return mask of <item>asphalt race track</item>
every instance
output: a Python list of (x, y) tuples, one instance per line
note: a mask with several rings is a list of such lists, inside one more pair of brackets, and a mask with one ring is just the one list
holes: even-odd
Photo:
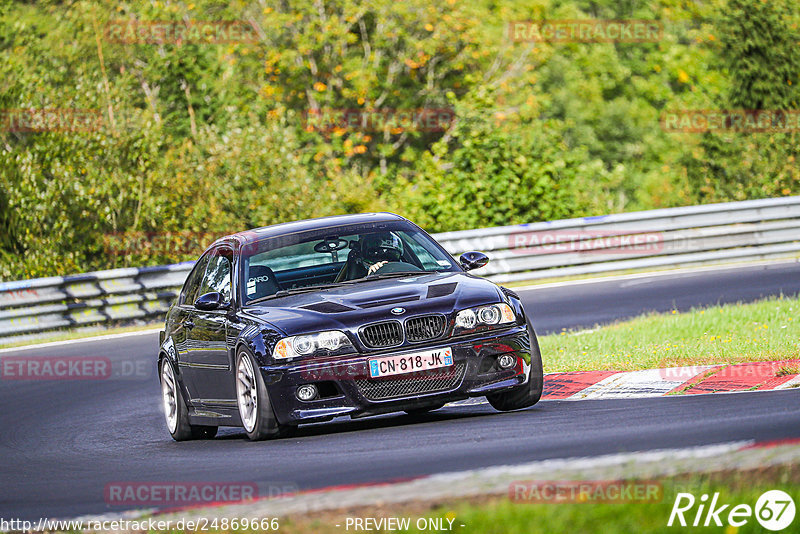
[[(0, 518), (67, 517), (121, 511), (124, 507), (106, 505), (104, 487), (113, 482), (257, 482), (261, 488), (296, 486), (301, 489), (389, 480), (426, 474), (537, 460), (700, 445), (747, 439), (768, 440), (800, 437), (800, 390), (622, 400), (544, 401), (529, 410), (499, 414), (486, 405), (452, 407), (419, 417), (396, 414), (353, 421), (345, 419), (301, 428), (295, 438), (253, 444), (237, 429), (226, 429), (213, 441), (176, 443), (168, 436), (160, 409), (160, 392), (154, 364), (158, 336), (149, 334), (3, 353), (0, 358), (19, 356), (32, 357), (105, 356), (126, 373), (113, 379), (84, 381), (0, 380)], [(800, 292), (800, 262), (566, 285), (520, 292), (540, 334), (567, 328), (588, 327), (652, 310), (662, 311)]]
[(565, 328), (589, 327), (635, 316), (650, 311), (666, 312), (672, 310), (687, 311), (693, 307), (736, 302), (741, 301), (747, 302), (774, 295), (794, 296), (800, 293), (800, 261), (777, 264), (709, 271), (701, 270), (679, 274), (666, 274), (599, 283), (575, 284), (520, 293), (524, 300), (525, 308), (533, 317), (533, 325), (539, 334), (550, 333)]

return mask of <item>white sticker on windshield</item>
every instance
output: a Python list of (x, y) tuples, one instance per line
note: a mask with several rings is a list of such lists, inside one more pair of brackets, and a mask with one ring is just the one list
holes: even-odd
[(445, 267), (449, 267), (450, 265), (450, 263), (446, 260), (437, 260), (437, 263), (441, 266)]
[(250, 295), (256, 293), (256, 284), (255, 280), (250, 279), (252, 280), (248, 281), (246, 289), (247, 289), (247, 295)]

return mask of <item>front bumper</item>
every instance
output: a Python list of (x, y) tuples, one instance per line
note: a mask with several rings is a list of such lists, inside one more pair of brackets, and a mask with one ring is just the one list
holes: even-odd
[[(292, 425), (329, 420), (337, 416), (361, 417), (440, 404), (496, 392), (526, 383), (530, 361), (530, 339), (526, 326), (515, 326), (501, 331), (484, 332), (470, 336), (440, 340), (436, 342), (396, 348), (390, 350), (303, 361), (288, 364), (264, 366), (261, 370), (275, 415), (280, 423)], [(446, 347), (452, 347), (454, 367), (393, 376), (387, 379), (369, 379), (369, 360), (378, 357)], [(321, 393), (325, 390), (325, 395), (310, 401), (301, 401), (296, 396), (296, 390), (301, 384), (318, 384)], [(516, 365), (509, 369), (500, 370), (496, 363), (498, 357), (503, 354), (511, 354), (516, 357)], [(392, 387), (380, 389), (389, 392), (390, 398), (376, 398), (374, 384), (382, 380), (392, 380)], [(451, 374), (440, 379), (437, 374), (442, 372)]]

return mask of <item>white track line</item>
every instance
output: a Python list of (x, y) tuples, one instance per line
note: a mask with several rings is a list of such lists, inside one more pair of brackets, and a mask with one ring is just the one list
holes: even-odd
[(631, 398), (662, 396), (683, 384), (714, 366), (692, 366), (694, 367), (681, 368), (651, 369), (620, 373), (608, 377), (571, 396), (566, 400)]
[[(732, 464), (748, 468), (770, 464), (763, 456), (777, 454), (771, 450), (742, 451), (755, 442), (749, 440), (678, 449), (662, 449), (587, 457), (543, 460), (514, 465), (507, 465), (430, 475), (404, 482), (348, 488), (326, 488), (277, 499), (260, 499), (250, 502), (168, 512), (158, 515), (158, 519), (189, 517), (265, 517), (310, 514), (327, 510), (348, 510), (365, 506), (388, 506), (417, 501), (425, 502), (488, 495), (508, 495), (511, 484), (527, 480), (608, 480), (622, 478), (654, 478), (698, 471), (712, 471), (725, 468)], [(797, 453), (794, 448), (789, 452), (771, 462), (786, 462), (797, 457)]]
[(13, 347), (0, 349), (0, 354), (5, 353), (22, 351), (34, 349), (61, 346), (88, 342), (103, 341), (128, 337), (144, 335), (151, 335), (159, 332), (161, 328), (150, 329), (134, 332), (111, 334), (67, 340), (42, 343), (17, 347)]
[(494, 477), (503, 475), (516, 477), (521, 476), (536, 475), (544, 471), (568, 470), (575, 471), (600, 467), (623, 466), (636, 462), (661, 462), (665, 460), (672, 460), (688, 458), (714, 458), (722, 454), (737, 451), (756, 443), (754, 439), (684, 448), (664, 449), (619, 453), (596, 456), (543, 460), (513, 465), (506, 465), (455, 472), (429, 475), (427, 480), (446, 480)]
[(777, 390), (795, 388), (800, 387), (800, 375), (798, 375), (784, 383), (772, 389)]
[(559, 282), (545, 283), (519, 287), (510, 287), (514, 292), (521, 292), (587, 284), (631, 280), (653, 277), (651, 278), (670, 276), (681, 276), (687, 274), (701, 273), (713, 271), (730, 270), (749, 268), (760, 266), (765, 266), (787, 264), (800, 263), (800, 260), (796, 259), (770, 260), (743, 264), (710, 266), (691, 268), (628, 274), (626, 275), (602, 276), (586, 279), (571, 280)]

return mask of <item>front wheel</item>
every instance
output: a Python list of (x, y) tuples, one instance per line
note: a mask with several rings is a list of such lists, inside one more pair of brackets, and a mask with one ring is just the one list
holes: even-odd
[(540, 400), (543, 390), (543, 366), (538, 341), (532, 326), (528, 320), (527, 324), (530, 341), (530, 352), (531, 360), (528, 379), (527, 383), (503, 392), (487, 395), (487, 399), (491, 406), (500, 411), (508, 411), (526, 408), (534, 405)]
[(247, 351), (241, 349), (237, 356), (236, 379), (237, 403), (242, 424), (249, 439), (255, 441), (286, 436), (290, 428), (279, 424), (272, 409), (265, 385), (257, 364)]

